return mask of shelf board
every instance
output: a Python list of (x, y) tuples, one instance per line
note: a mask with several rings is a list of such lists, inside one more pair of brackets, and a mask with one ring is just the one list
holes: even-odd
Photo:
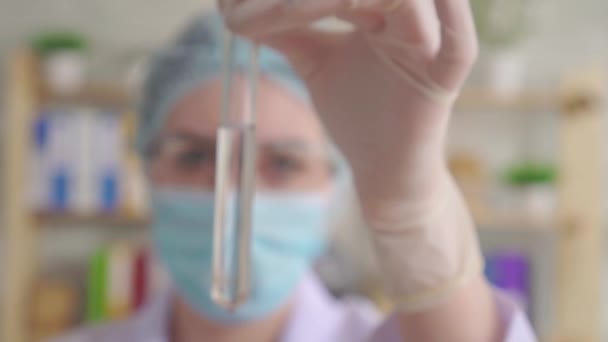
[(556, 220), (552, 218), (542, 219), (536, 219), (515, 213), (496, 213), (489, 215), (478, 215), (474, 217), (475, 223), (479, 230), (493, 232), (491, 231), (502, 232), (506, 231), (521, 232), (533, 232), (538, 233), (553, 232), (557, 231), (558, 224)]
[(133, 103), (132, 99), (127, 90), (120, 86), (108, 84), (88, 84), (77, 92), (73, 94), (65, 95), (57, 93), (47, 87), (42, 86), (40, 101), (42, 105), (63, 104), (70, 104), (91, 105), (124, 109), (129, 108)]
[(121, 214), (86, 214), (64, 213), (42, 212), (38, 212), (34, 214), (35, 220), (40, 226), (55, 226), (62, 225), (66, 226), (83, 225), (114, 226), (112, 227), (133, 227), (135, 228), (148, 226), (150, 218), (133, 216)]
[(525, 90), (518, 94), (508, 96), (499, 94), (488, 89), (482, 88), (465, 88), (462, 92), (456, 103), (456, 111), (485, 111), (489, 110), (498, 111), (506, 111), (526, 113), (541, 112), (559, 111), (560, 103), (559, 95), (557, 91), (545, 90)]

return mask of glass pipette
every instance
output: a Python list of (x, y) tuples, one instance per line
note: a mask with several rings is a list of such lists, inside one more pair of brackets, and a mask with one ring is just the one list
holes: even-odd
[(252, 219), (252, 205), (254, 201), (256, 160), (255, 118), (257, 78), (257, 47), (253, 46), (250, 58), (244, 72), (246, 76), (243, 88), (234, 80), (239, 78), (235, 71), (238, 67), (235, 58), (236, 37), (226, 30), (224, 40), (223, 84), (220, 121), (217, 138), (217, 152), (215, 188), (214, 234), (213, 249), (212, 280), (211, 296), (216, 304), (229, 310), (235, 310), (247, 300), (250, 293), (250, 266)]

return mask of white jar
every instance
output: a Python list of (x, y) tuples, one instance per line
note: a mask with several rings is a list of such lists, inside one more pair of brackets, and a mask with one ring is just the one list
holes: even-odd
[(557, 203), (557, 199), (555, 187), (549, 184), (540, 184), (536, 185), (529, 185), (522, 188), (523, 202), (523, 209), (530, 219), (541, 221), (546, 221), (551, 219), (555, 214)]
[(48, 86), (56, 93), (62, 95), (66, 95), (75, 93), (84, 85), (86, 77), (86, 59), (84, 55), (81, 51), (73, 50), (61, 50), (50, 53), (44, 57), (43, 65), (45, 78)]
[(524, 54), (520, 51), (516, 49), (497, 49), (488, 53), (482, 63), (484, 82), (487, 87), (493, 92), (499, 96), (508, 97), (516, 96), (523, 90), (525, 82), (526, 68), (526, 63)]

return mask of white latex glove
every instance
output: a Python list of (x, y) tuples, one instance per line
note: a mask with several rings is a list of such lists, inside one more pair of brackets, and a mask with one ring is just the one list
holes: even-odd
[[(468, 0), (224, 0), (220, 4), (228, 24), (233, 31), (262, 43), (270, 45), (284, 53), (307, 83), (317, 110), (330, 135), (344, 153), (351, 165), (364, 216), (372, 231), (380, 262), (383, 266), (391, 293), (404, 310), (415, 310), (433, 305), (467, 280), (480, 274), (481, 264), (476, 236), (468, 213), (460, 195), (447, 171), (443, 150), (447, 126), (454, 101), (476, 58), (477, 40)], [(358, 28), (353, 32), (337, 34), (311, 30), (309, 23), (330, 15), (349, 21)]]

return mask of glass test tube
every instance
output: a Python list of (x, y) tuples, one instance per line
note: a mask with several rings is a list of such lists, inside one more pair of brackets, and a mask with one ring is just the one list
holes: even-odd
[(257, 81), (257, 48), (253, 46), (250, 60), (245, 71), (246, 79), (244, 87), (235, 86), (236, 71), (235, 50), (235, 36), (227, 30), (224, 40), (223, 83), (220, 123), (217, 139), (217, 154), (215, 188), (214, 234), (213, 247), (212, 282), (211, 296), (216, 304), (230, 310), (235, 310), (248, 299), (250, 292), (250, 269), (252, 214), (252, 206), (254, 198), (256, 171), (255, 106)]

